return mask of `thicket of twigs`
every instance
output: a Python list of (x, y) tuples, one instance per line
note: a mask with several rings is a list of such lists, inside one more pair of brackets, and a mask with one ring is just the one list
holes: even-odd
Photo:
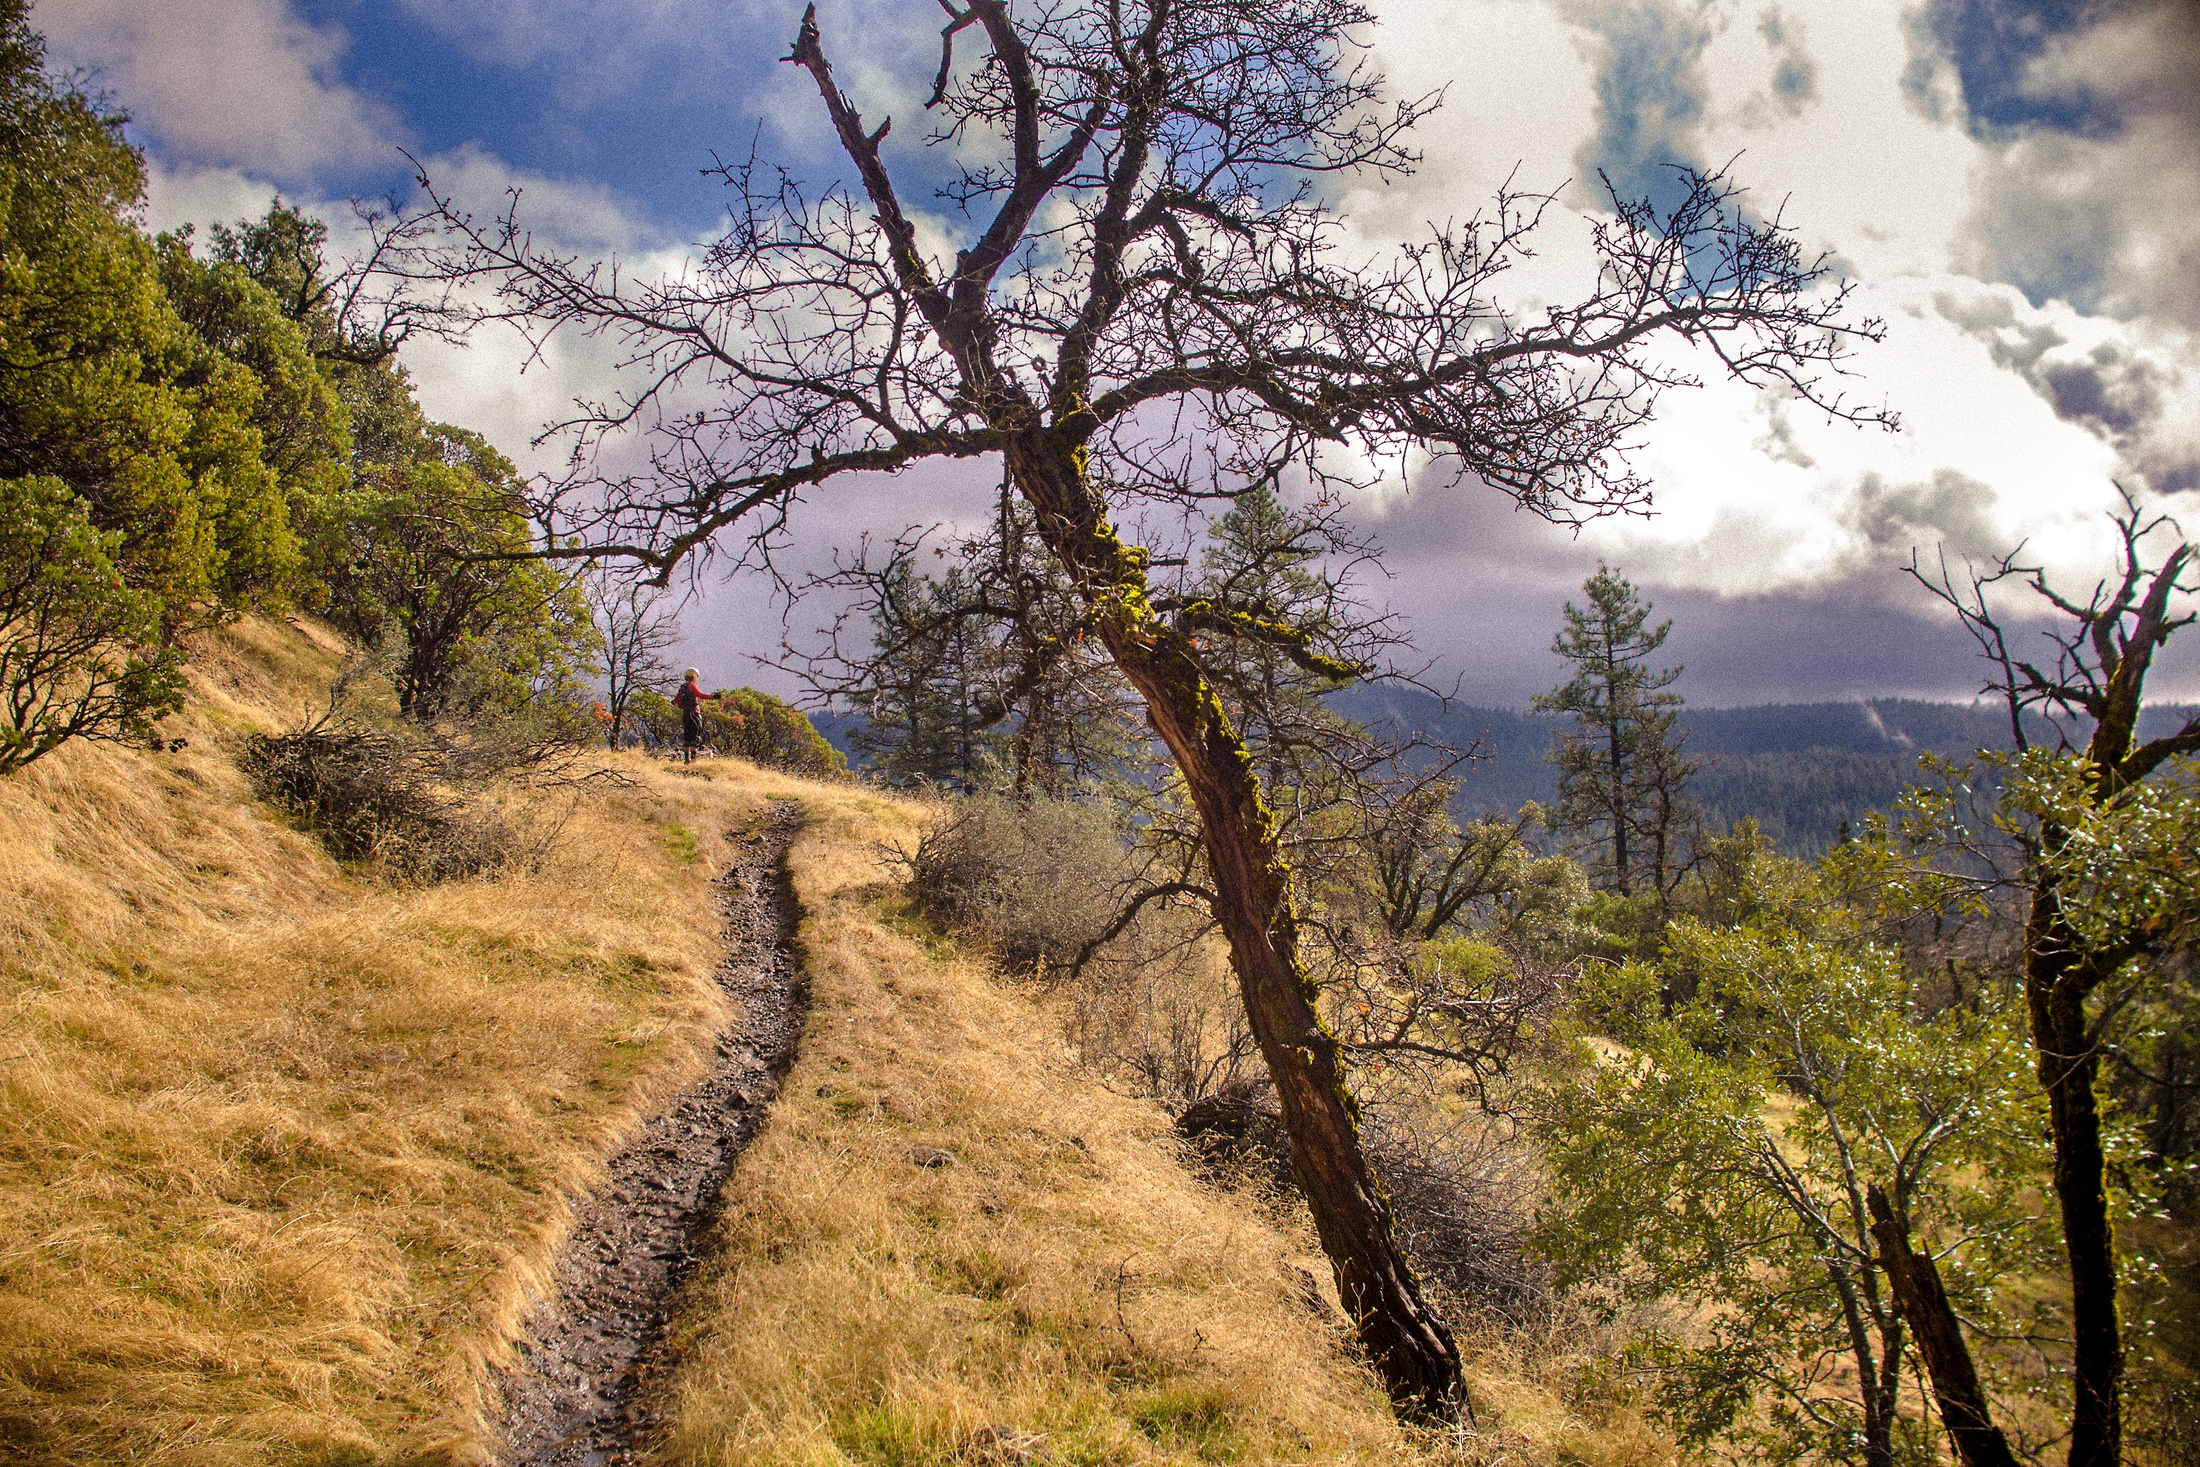
[(390, 733), (333, 726), (323, 721), (279, 735), (252, 735), (241, 762), (258, 795), (292, 815), (340, 860), (369, 864), (408, 879), (430, 882), (479, 874), (507, 864), (522, 845), (509, 821), (493, 810), (450, 792), (443, 762), (430, 750)]
[(482, 710), (467, 718), (433, 721), (392, 718), (373, 701), (375, 660), (359, 660), (336, 685), (327, 712), (285, 733), (251, 735), (239, 762), (258, 796), (288, 813), (338, 858), (402, 881), (433, 882), (538, 865), (558, 838), (561, 822), (522, 822), (503, 807), (498, 794), (517, 787), (557, 789), (622, 781), (622, 776), (591, 763), (579, 721), (554, 709)]

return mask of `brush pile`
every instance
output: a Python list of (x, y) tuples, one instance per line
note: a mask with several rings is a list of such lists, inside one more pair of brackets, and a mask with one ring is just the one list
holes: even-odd
[(436, 746), (382, 731), (336, 725), (325, 720), (284, 734), (251, 736), (241, 763), (257, 794), (296, 818), (340, 860), (365, 864), (407, 881), (432, 882), (475, 875), (503, 866), (516, 855), (520, 844), (507, 821), (496, 812), (450, 791), (447, 763)]

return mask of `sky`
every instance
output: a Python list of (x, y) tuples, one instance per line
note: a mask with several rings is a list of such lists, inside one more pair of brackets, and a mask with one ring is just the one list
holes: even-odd
[[(1970, 644), (1901, 572), (1914, 551), (1959, 562), (2019, 546), (2070, 587), (2090, 587), (2111, 565), (2107, 515), (2120, 482), (2200, 530), (2200, 6), (2189, 0), (1373, 0), (1372, 50), (1399, 95), (1443, 92), (1410, 179), (1342, 184), (1336, 200), (1356, 245), (1376, 253), (1436, 222), (1472, 216), (1503, 183), (1554, 195), (1551, 260), (1562, 263), (1597, 200), (1599, 171), (1627, 194), (1654, 187), (1671, 163), (1729, 168), (1756, 213), (1781, 217), (1853, 285), (1858, 313), (1883, 319), (1886, 339), (1855, 354), (1849, 395), (1899, 413), (1899, 432), (1857, 428), (1723, 382), (1665, 397), (1634, 458), (1654, 486), (1654, 514), (1563, 530), (1517, 512), (1488, 490), (1384, 487), (1354, 509), (1388, 553), (1369, 594), (1405, 617), (1439, 680), (1473, 702), (1514, 705), (1561, 679), (1549, 645), (1564, 603), (1602, 559), (1624, 571), (1667, 618), (1682, 692), (1700, 704), (1973, 694), (1983, 674)], [(258, 215), (276, 193), (339, 222), (354, 199), (405, 189), (414, 166), (485, 214), (517, 188), (538, 231), (568, 249), (643, 270), (678, 268), (720, 229), (723, 191), (703, 170), (753, 149), (813, 177), (836, 171), (806, 79), (780, 64), (801, 15), (798, 0), (40, 0), (32, 14), (53, 59), (125, 108), (150, 165), (148, 222), (161, 229)], [(604, 381), (605, 362), (576, 346), (530, 361), (509, 338), (407, 350), (429, 410), (484, 432), (526, 467), (537, 427)], [(914, 113), (938, 60), (935, 0), (819, 0), (838, 75), (870, 116)], [(804, 506), (790, 564), (821, 566), (859, 534), (980, 516), (999, 470), (965, 465), (855, 484)], [(784, 676), (755, 665), (784, 635), (768, 584), (713, 580), (686, 613), (689, 655), (713, 681), (788, 688)], [(2157, 694), (2200, 699), (2200, 627), (2170, 648)], [(798, 643), (823, 609), (798, 605), (790, 619)], [(916, 149), (921, 128), (893, 132), (888, 148)]]

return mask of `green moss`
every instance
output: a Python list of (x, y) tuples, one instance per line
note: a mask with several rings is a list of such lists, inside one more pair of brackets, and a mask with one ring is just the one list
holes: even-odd
[(693, 864), (698, 858), (698, 836), (692, 828), (677, 823), (668, 823), (661, 836), (668, 851), (677, 859), (687, 864)]

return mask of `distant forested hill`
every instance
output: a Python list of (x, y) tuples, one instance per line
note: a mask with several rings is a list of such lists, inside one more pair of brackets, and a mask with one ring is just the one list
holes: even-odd
[[(1881, 699), (1851, 702), (1684, 709), (1682, 723), (1689, 731), (1688, 750), (1706, 761), (1691, 790), (1716, 827), (1750, 816), (1785, 852), (1815, 856), (1838, 838), (1843, 820), (1856, 825), (1867, 811), (1885, 809), (1914, 777), (1919, 755), (1930, 752), (1961, 759), (1981, 749), (2007, 749), (2011, 743), (2007, 714), (1996, 705)], [(1560, 719), (1516, 710), (1450, 704), (1414, 689), (1366, 685), (1335, 696), (1331, 706), (1361, 723), (1429, 735), (1463, 748), (1479, 744), (1480, 756), (1463, 774), (1462, 813), (1512, 812), (1528, 801), (1549, 802), (1555, 798), (1555, 773), (1545, 756)], [(857, 766), (863, 759), (850, 737), (864, 726), (861, 714), (814, 711), (811, 721)], [(2163, 704), (2142, 715), (2142, 738), (2169, 731), (2200, 709)]]
[[(1846, 703), (1778, 704), (1739, 708), (1690, 708), (1682, 714), (1690, 751), (1706, 761), (1692, 791), (1717, 825), (1752, 816), (1785, 851), (1816, 855), (1838, 837), (1841, 822), (1887, 806), (1913, 777), (1919, 755), (1930, 752), (1956, 758), (2012, 744), (2007, 714), (1996, 705), (1881, 699)], [(1426, 733), (1463, 747), (1479, 742), (1482, 756), (1464, 775), (1461, 804), (1467, 811), (1513, 810), (1529, 800), (1548, 802), (1555, 797), (1555, 772), (1544, 757), (1560, 719), (1521, 711), (1451, 705), (1416, 690), (1374, 686), (1352, 689), (1333, 700), (1339, 711), (1364, 723)], [(2166, 705), (2149, 710), (2142, 720), (2142, 737), (2168, 730), (2195, 710)]]

